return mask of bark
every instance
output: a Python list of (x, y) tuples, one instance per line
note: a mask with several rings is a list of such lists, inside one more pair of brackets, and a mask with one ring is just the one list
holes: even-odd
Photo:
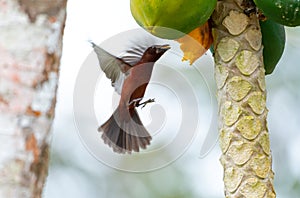
[(43, 185), (47, 175), (48, 163), (49, 138), (52, 121), (54, 117), (54, 110), (56, 99), (56, 93), (58, 78), (58, 72), (62, 47), (62, 38), (66, 15), (66, 0), (0, 0), (0, 112), (0, 197), (32, 198), (41, 197)]
[(215, 69), (215, 77), (218, 89), (217, 94), (219, 109), (219, 122), (220, 144), (222, 155), (220, 160), (224, 170), (225, 197), (245, 197), (249, 198), (276, 197), (273, 185), (273, 178), (272, 163), (269, 139), (269, 135), (266, 120), (268, 111), (266, 105), (265, 69), (264, 71), (261, 38), (262, 38), (258, 19), (255, 12), (245, 12), (248, 0), (223, 0), (218, 2), (216, 9), (212, 17), (213, 26)]

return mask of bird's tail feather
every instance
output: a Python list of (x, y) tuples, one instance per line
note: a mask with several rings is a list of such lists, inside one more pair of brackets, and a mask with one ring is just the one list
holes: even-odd
[(113, 151), (119, 153), (131, 153), (132, 151), (139, 152), (140, 148), (145, 149), (149, 145), (151, 140), (151, 136), (143, 125), (135, 108), (129, 109), (128, 115), (130, 119), (127, 119), (120, 117), (120, 107), (118, 107), (110, 118), (102, 125), (98, 129), (99, 132), (103, 132), (102, 137), (105, 143), (112, 147)]

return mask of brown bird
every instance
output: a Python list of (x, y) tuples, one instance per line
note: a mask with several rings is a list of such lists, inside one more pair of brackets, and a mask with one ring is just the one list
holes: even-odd
[(131, 153), (132, 151), (139, 152), (140, 148), (145, 149), (149, 145), (152, 138), (151, 136), (143, 125), (135, 108), (143, 105), (143, 108), (147, 103), (154, 102), (154, 98), (141, 103), (151, 76), (154, 64), (170, 47), (169, 45), (153, 45), (149, 47), (142, 47), (140, 46), (127, 51), (128, 56), (118, 57), (114, 56), (95, 44), (91, 42), (94, 49), (98, 57), (101, 68), (106, 75), (107, 78), (111, 79), (112, 85), (121, 96), (118, 107), (107, 121), (98, 128), (98, 132), (102, 132), (102, 138), (106, 144), (112, 147), (113, 151), (119, 153)]

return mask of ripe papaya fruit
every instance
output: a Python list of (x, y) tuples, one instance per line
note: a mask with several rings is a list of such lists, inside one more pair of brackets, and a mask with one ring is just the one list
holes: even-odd
[(262, 43), (264, 47), (263, 50), (263, 55), (265, 71), (266, 74), (271, 74), (275, 68), (281, 57), (283, 53), (286, 39), (284, 26), (275, 22), (271, 20), (267, 20), (265, 21), (261, 21), (260, 24), (262, 35)]
[(213, 41), (213, 39), (209, 22), (206, 22), (205, 24), (197, 28), (188, 34), (183, 37), (175, 40), (180, 43), (180, 48), (184, 54), (183, 57), (182, 61), (189, 61), (191, 65), (206, 52), (211, 45)]
[(256, 5), (263, 13), (267, 18), (286, 26), (299, 26), (300, 24), (300, 4), (299, 0), (254, 0), (254, 1)]
[(154, 35), (162, 38), (171, 39), (176, 39), (181, 37), (203, 24), (208, 20), (212, 13), (216, 5), (217, 0), (130, 0), (130, 6), (132, 15), (139, 25)]

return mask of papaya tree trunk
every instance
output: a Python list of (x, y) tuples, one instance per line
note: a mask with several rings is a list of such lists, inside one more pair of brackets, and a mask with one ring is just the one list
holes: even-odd
[(40, 198), (47, 174), (48, 166), (48, 154), (50, 130), (54, 114), (59, 65), (62, 49), (62, 38), (66, 15), (66, 0), (0, 0), (0, 112), (0, 197), (7, 198)]
[(213, 26), (215, 70), (215, 77), (218, 89), (217, 94), (219, 110), (219, 123), (220, 145), (222, 152), (220, 160), (224, 170), (224, 175), (225, 197), (245, 197), (249, 198), (276, 197), (273, 185), (273, 179), (272, 162), (267, 124), (266, 120), (268, 111), (266, 107), (266, 97), (265, 72), (263, 63), (262, 44), (262, 37), (260, 29), (259, 21), (255, 12), (252, 12), (249, 1), (245, 0), (222, 0), (217, 3), (218, 4), (212, 17)]

